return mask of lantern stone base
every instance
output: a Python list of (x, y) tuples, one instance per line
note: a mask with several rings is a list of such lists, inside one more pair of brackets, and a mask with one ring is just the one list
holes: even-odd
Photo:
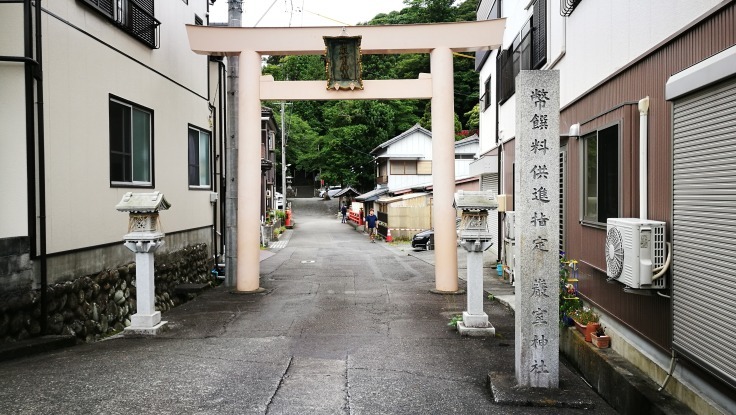
[(495, 336), (495, 329), (488, 320), (488, 316), (484, 313), (480, 314), (471, 314), (467, 312), (463, 312), (463, 321), (457, 323), (458, 332), (463, 336), (484, 337), (491, 337)]
[(483, 328), (477, 327), (467, 327), (463, 322), (458, 322), (457, 327), (459, 334), (463, 336), (478, 337), (495, 337), (495, 329), (489, 322), (487, 327)]
[(123, 333), (127, 336), (154, 336), (159, 334), (168, 329), (167, 321), (162, 321), (157, 324), (151, 327), (131, 326), (125, 328)]
[(145, 335), (157, 335), (162, 331), (167, 322), (165, 321), (161, 321), (161, 315), (160, 311), (155, 311), (153, 314), (147, 314), (137, 313), (131, 316), (131, 326), (124, 328), (124, 334)]
[(137, 313), (131, 316), (131, 326), (140, 327), (152, 327), (158, 324), (161, 320), (161, 315), (160, 311), (155, 311), (150, 314)]

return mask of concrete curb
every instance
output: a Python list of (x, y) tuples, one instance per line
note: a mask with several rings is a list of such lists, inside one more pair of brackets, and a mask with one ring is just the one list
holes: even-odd
[(9, 343), (5, 344), (0, 347), (0, 361), (4, 361), (37, 354), (48, 352), (76, 345), (76, 338), (73, 336), (54, 336), (50, 335), (30, 339), (22, 341)]
[(560, 351), (591, 385), (595, 391), (620, 413), (630, 414), (641, 413), (660, 415), (685, 414), (695, 414), (686, 405), (676, 399), (665, 391), (659, 392), (657, 385), (632, 364), (609, 348), (605, 349), (599, 349), (584, 340), (583, 336), (573, 328), (563, 328), (560, 332)]

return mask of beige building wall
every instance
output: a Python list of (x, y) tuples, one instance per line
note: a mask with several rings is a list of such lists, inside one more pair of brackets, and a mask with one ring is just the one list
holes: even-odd
[[(28, 236), (27, 175), (26, 167), (25, 96), (25, 64), (18, 62), (0, 62), (0, 127), (0, 188), (0, 238)], [(0, 55), (23, 57), (23, 4), (0, 4)]]
[[(115, 206), (127, 191), (149, 192), (156, 190), (164, 193), (172, 208), (161, 215), (164, 232), (174, 232), (211, 225), (213, 215), (209, 192), (188, 189), (187, 136), (189, 123), (210, 131), (207, 83), (207, 57), (194, 54), (188, 47), (184, 24), (193, 22), (192, 8), (182, 2), (156, 2), (156, 17), (160, 22), (160, 49), (150, 49), (77, 2), (65, 1), (48, 4), (52, 14), (43, 14), (45, 112), (46, 142), (48, 252), (53, 253), (120, 241), (127, 230), (127, 214), (116, 211)], [(111, 94), (151, 110), (153, 114), (153, 170), (154, 188), (111, 187), (109, 173), (109, 102)], [(205, 17), (204, 2), (203, 7), (199, 15)]]

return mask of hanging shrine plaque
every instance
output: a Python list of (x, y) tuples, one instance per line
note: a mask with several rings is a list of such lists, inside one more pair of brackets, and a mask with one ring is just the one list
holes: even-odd
[(333, 37), (323, 36), (326, 47), (326, 61), (327, 89), (335, 89), (333, 90), (347, 89), (351, 90), (358, 89), (363, 89), (362, 76), (361, 50), (360, 49), (362, 36), (343, 36)]

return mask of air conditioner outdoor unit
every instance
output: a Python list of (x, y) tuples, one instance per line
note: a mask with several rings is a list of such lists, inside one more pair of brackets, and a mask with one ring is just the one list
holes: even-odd
[(515, 211), (506, 211), (503, 224), (504, 230), (504, 237), (511, 240), (515, 239)]
[(664, 277), (652, 280), (655, 270), (660, 269), (665, 263), (666, 246), (665, 235), (665, 223), (660, 221), (644, 220), (636, 218), (608, 218), (607, 223), (607, 235), (605, 249), (606, 266), (609, 280), (615, 280), (630, 288), (639, 289), (661, 289), (666, 288), (666, 282)]
[(515, 246), (515, 211), (509, 211), (505, 213), (503, 224), (504, 232), (503, 249), (503, 256), (502, 261), (506, 268), (510, 278), (510, 282), (514, 284), (515, 257), (516, 253)]

